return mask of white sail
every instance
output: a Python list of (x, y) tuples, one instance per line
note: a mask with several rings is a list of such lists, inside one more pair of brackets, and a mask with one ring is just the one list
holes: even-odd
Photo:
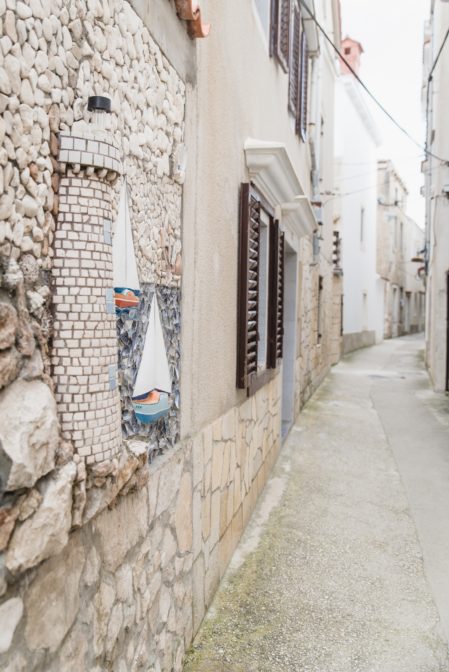
[(140, 290), (133, 240), (130, 213), (128, 199), (128, 193), (126, 181), (124, 181), (120, 197), (119, 209), (115, 233), (113, 239), (113, 271), (114, 287), (124, 287), (136, 290)]
[(164, 392), (171, 393), (171, 379), (165, 346), (163, 333), (156, 294), (155, 294), (152, 302), (141, 362), (138, 372), (133, 392), (133, 397), (137, 397), (147, 393), (154, 389), (157, 389)]

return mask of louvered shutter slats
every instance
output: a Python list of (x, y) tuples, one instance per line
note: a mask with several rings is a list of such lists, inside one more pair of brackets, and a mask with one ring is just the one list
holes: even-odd
[(299, 100), (297, 124), (297, 130), (303, 142), (307, 140), (308, 108), (308, 85), (309, 63), (307, 39), (305, 31), (303, 31), (301, 35), (301, 57), (300, 72), (299, 95)]
[(276, 344), (276, 358), (280, 360), (283, 356), (284, 314), (284, 232), (279, 232), (278, 259), (278, 281), (277, 304)]
[(300, 66), (301, 38), (300, 30), (301, 22), (299, 9), (297, 4), (295, 4), (293, 10), (292, 45), (291, 59), (289, 73), (289, 109), (295, 116), (297, 119), (299, 108)]
[(249, 244), (249, 271), (248, 294), (248, 327), (247, 350), (247, 369), (248, 383), (251, 376), (257, 374), (257, 355), (258, 333), (258, 293), (259, 271), (259, 248), (260, 226), (260, 204), (251, 193), (250, 198)]
[(270, 296), (271, 296), (269, 308), (269, 342), (268, 363), (270, 368), (276, 368), (278, 361), (283, 356), (283, 347), (284, 295), (284, 234), (280, 229), (279, 224), (276, 220), (273, 224), (270, 239)]
[(258, 288), (259, 254), (259, 237), (260, 207), (258, 202), (250, 192), (250, 185), (244, 183), (241, 188), (240, 205), (240, 248), (239, 271), (239, 294), (238, 298), (239, 306), (237, 339), (238, 343), (237, 362), (237, 388), (247, 388), (253, 376), (257, 373)]
[(286, 73), (289, 67), (290, 43), (290, 22), (291, 0), (273, 0), (272, 11), (271, 38), (271, 51), (277, 58)]

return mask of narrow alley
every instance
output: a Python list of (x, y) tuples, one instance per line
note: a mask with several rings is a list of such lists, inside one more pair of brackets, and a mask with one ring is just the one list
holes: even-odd
[(223, 583), (187, 658), (185, 672), (446, 672), (449, 668), (449, 578), (447, 570), (449, 541), (449, 398), (431, 391), (423, 363), (423, 341), (419, 335), (392, 340), (351, 354), (332, 370), (324, 384), (307, 405), (292, 430), (253, 517), (234, 556)]

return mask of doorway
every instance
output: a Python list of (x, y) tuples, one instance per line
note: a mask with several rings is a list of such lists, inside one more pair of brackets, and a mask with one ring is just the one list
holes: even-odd
[(289, 244), (285, 241), (284, 256), (284, 330), (283, 353), (282, 408), (282, 439), (286, 437), (294, 421), (296, 356), (297, 310), (297, 281), (298, 271), (297, 254)]

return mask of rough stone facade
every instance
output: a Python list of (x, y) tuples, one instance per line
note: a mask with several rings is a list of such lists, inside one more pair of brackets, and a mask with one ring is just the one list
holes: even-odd
[[(222, 354), (235, 351), (221, 346), (218, 333), (224, 325), (234, 339), (235, 293), (231, 281), (222, 293), (224, 272), (230, 277), (237, 264), (237, 213), (221, 206), (220, 217), (211, 217), (212, 194), (202, 202), (201, 214), (191, 207), (195, 189), (184, 199), (184, 124), (186, 102), (191, 94), (190, 126), (196, 109), (191, 59), (182, 78), (148, 30), (149, 14), (141, 1), (113, 0), (0, 0), (0, 213), (0, 668), (15, 672), (181, 670), (183, 655), (200, 623), (281, 447), (282, 365), (250, 399), (234, 388), (234, 371)], [(205, 317), (196, 304), (188, 318), (196, 346), (207, 340), (216, 346), (233, 384), (209, 407), (205, 398), (213, 385), (195, 386), (188, 402), (204, 409), (205, 417), (192, 413), (188, 431), (181, 432), (181, 285), (183, 256), (181, 221), (190, 206), (190, 245), (203, 246), (201, 255), (189, 257), (196, 264), (207, 256), (211, 273), (188, 269), (195, 285), (199, 276), (206, 292), (214, 280), (220, 298)], [(318, 386), (329, 367), (330, 316), (332, 268), (328, 248), (317, 256), (309, 238), (300, 241), (298, 290), (295, 412)], [(171, 414), (149, 429), (138, 425), (130, 406), (150, 306), (157, 296), (173, 384)], [(111, 247), (123, 178), (129, 187), (132, 229), (142, 295), (137, 321), (115, 318), (111, 309), (112, 270)], [(105, 119), (86, 110), (90, 95), (106, 95), (112, 100), (112, 113)], [(191, 130), (190, 138), (209, 174), (211, 163), (205, 150), (216, 152), (215, 147)], [(182, 370), (206, 369), (211, 359), (198, 362), (185, 339)], [(153, 0), (161, 11), (178, 25), (173, 2)], [(223, 153), (221, 164), (236, 195), (237, 189), (228, 160)], [(298, 158), (307, 148), (292, 134)], [(206, 188), (192, 169), (190, 186)], [(217, 115), (206, 115), (216, 137)], [(291, 128), (285, 97), (285, 129)], [(201, 104), (210, 105), (208, 85)], [(223, 4), (213, 11), (230, 12)]]
[[(130, 490), (147, 497), (149, 436), (130, 441), (139, 432), (121, 434), (117, 362), (122, 360), (122, 342), (118, 351), (115, 315), (111, 312), (112, 266), (111, 243), (123, 173), (130, 187), (133, 230), (141, 283), (151, 284), (164, 299), (163, 323), (173, 326), (168, 345), (173, 376), (179, 381), (179, 312), (181, 268), (181, 220), (183, 133), (185, 86), (127, 1), (70, 1), (0, 3), (0, 299), (0, 568), (1, 666), (10, 669), (94, 669), (94, 661), (104, 655), (98, 669), (106, 669), (112, 654), (107, 652), (107, 628), (130, 627), (130, 617), (114, 606), (114, 624), (108, 625), (110, 612), (103, 609), (109, 598), (108, 578), (100, 586), (91, 621), (95, 642), (82, 667), (70, 660), (88, 650), (76, 642), (77, 627), (57, 652), (65, 637), (96, 593), (101, 565), (106, 572), (109, 563), (92, 548), (92, 518), (99, 527), (114, 516), (104, 508), (133, 500)], [(108, 95), (113, 103), (106, 130), (98, 134), (86, 104), (89, 95)], [(175, 386), (173, 409), (167, 427), (159, 427), (158, 452), (179, 441), (179, 386)], [(123, 527), (127, 552), (139, 540), (141, 520), (132, 512)], [(147, 550), (156, 566), (158, 541), (146, 538)], [(163, 590), (164, 609), (175, 580), (166, 578)], [(173, 559), (170, 548), (159, 566), (166, 567)], [(184, 559), (171, 571), (182, 578)], [(42, 624), (42, 605), (48, 603), (46, 626)], [(164, 619), (153, 619), (162, 624), (160, 634), (170, 628)], [(106, 534), (109, 543), (118, 531), (111, 528)], [(187, 620), (171, 613), (178, 626)], [(161, 635), (163, 657), (170, 655)], [(139, 342), (131, 344), (137, 359)], [(89, 621), (83, 614), (81, 632)], [(161, 514), (168, 516), (169, 501)]]
[(309, 238), (301, 239), (301, 275), (298, 317), (300, 338), (296, 390), (297, 390), (296, 407), (297, 414), (318, 387), (329, 369), (331, 362), (332, 318), (331, 311), (325, 308), (332, 306), (333, 296), (333, 285), (332, 268), (329, 257), (321, 251), (314, 254), (313, 243)]

